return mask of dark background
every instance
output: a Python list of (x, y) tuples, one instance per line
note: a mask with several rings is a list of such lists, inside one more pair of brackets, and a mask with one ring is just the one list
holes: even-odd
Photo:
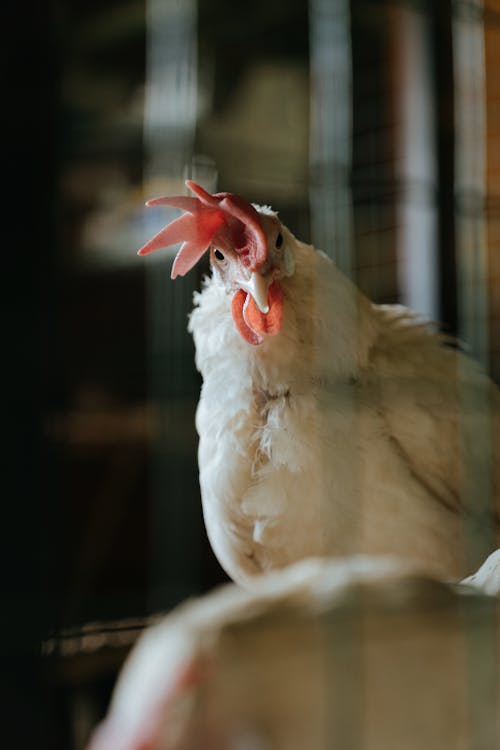
[[(129, 260), (147, 236), (146, 224), (132, 224), (149, 186), (145, 167), (148, 157), (140, 112), (147, 65), (146, 9), (141, 2), (67, 2), (14, 4), (4, 9), (2, 57), (3, 93), (3, 272), (4, 390), (2, 527), (2, 701), (6, 718), (5, 734), (19, 747), (80, 748), (90, 725), (102, 714), (127, 645), (84, 654), (79, 647), (82, 626), (93, 621), (113, 633), (118, 621), (138, 630), (147, 617), (227, 580), (208, 546), (203, 527), (197, 480), (194, 416), (200, 383), (193, 361), (193, 345), (185, 329), (192, 291), (199, 284), (203, 268), (172, 291), (167, 262), (156, 267), (134, 260), (120, 261), (105, 245), (118, 227), (136, 226), (122, 252)], [(307, 2), (256, 2), (238, 12), (228, 0), (201, 1), (196, 22), (199, 77), (212, 92), (196, 123), (190, 151), (216, 167), (221, 188), (239, 191), (258, 202), (273, 202), (292, 229), (306, 241), (312, 232), (307, 190), (321, 179), (308, 157), (309, 100), (310, 28)], [(404, 188), (395, 171), (398, 120), (394, 113), (398, 92), (391, 11), (403, 3), (351, 2), (351, 23), (345, 30), (351, 44), (352, 163), (344, 180), (352, 198), (355, 278), (367, 293), (379, 302), (404, 302), (398, 282), (397, 206)], [(437, 212), (436, 237), (440, 320), (445, 331), (458, 331), (454, 94), (451, 2), (414, 4), (428, 21), (435, 124), (436, 183), (429, 190)], [(260, 119), (243, 136), (237, 126), (247, 112), (237, 93), (265, 97), (265, 80), (276, 86), (281, 77), (290, 95), (278, 104), (290, 119), (279, 127), (298, 133), (296, 143), (279, 151), (274, 145), (275, 120), (259, 140)], [(491, 336), (489, 362), (498, 377), (498, 341)], [(99, 236), (100, 218), (118, 215)], [(71, 656), (63, 644), (76, 644)]]

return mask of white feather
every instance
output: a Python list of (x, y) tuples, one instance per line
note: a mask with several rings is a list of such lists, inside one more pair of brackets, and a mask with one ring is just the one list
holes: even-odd
[(201, 598), (186, 602), (142, 635), (121, 672), (106, 719), (94, 735), (90, 750), (184, 750), (233, 748), (287, 750), (322, 750), (326, 747), (412, 750), (473, 747), (479, 730), (485, 747), (497, 747), (500, 695), (494, 684), (500, 675), (495, 650), (500, 645), (499, 552), (463, 585), (444, 583), (426, 576), (406, 562), (392, 558), (352, 557), (342, 561), (307, 559), (282, 571), (255, 578), (252, 593), (231, 583)]
[[(236, 581), (250, 585), (252, 575), (284, 566), (308, 556), (341, 556), (355, 553), (400, 555), (417, 561), (433, 574), (456, 577), (468, 572), (477, 560), (467, 561), (463, 512), (464, 474), (468, 459), (461, 447), (461, 410), (459, 378), (479, 389), (491, 388), (476, 366), (436, 336), (403, 308), (376, 306), (367, 300), (325, 255), (300, 242), (284, 228), (285, 248), (296, 265), (293, 275), (281, 281), (284, 297), (284, 320), (282, 330), (256, 347), (247, 344), (236, 331), (231, 314), (231, 297), (218, 277), (205, 280), (202, 292), (197, 294), (189, 325), (196, 345), (196, 364), (204, 379), (197, 415), (200, 478), (204, 515), (209, 539), (223, 567)], [(488, 528), (488, 517), (480, 517), (478, 529)], [(477, 429), (486, 424), (480, 415)]]

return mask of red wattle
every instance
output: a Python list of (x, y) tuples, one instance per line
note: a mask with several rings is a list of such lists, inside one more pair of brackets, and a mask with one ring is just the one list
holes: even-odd
[(281, 287), (278, 281), (274, 281), (268, 289), (268, 298), (269, 310), (267, 314), (260, 311), (253, 297), (240, 288), (234, 295), (232, 302), (232, 313), (234, 322), (239, 333), (249, 344), (256, 345), (262, 343), (265, 335), (275, 335), (281, 330), (283, 319), (283, 295)]
[(245, 321), (244, 316), (244, 308), (248, 294), (244, 290), (240, 289), (235, 292), (235, 293), (232, 299), (232, 314), (235, 325), (242, 338), (252, 345), (258, 345), (262, 343), (263, 337), (259, 335), (250, 328)]

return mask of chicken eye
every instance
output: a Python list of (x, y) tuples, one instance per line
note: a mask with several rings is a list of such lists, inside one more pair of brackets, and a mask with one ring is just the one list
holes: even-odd
[(224, 254), (217, 248), (214, 249), (214, 254), (215, 258), (219, 261), (223, 261), (225, 258)]
[(278, 249), (282, 246), (283, 242), (283, 236), (281, 232), (279, 233), (278, 234), (275, 243), (276, 248)]

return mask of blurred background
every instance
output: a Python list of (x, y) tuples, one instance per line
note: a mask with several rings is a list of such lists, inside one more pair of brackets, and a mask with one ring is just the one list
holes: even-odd
[(112, 685), (125, 654), (149, 618), (226, 580), (205, 539), (198, 489), (194, 416), (200, 385), (186, 324), (194, 291), (209, 266), (201, 264), (188, 277), (170, 282), (170, 251), (139, 259), (135, 250), (171, 218), (164, 209), (144, 209), (146, 198), (184, 191), (183, 181), (190, 176), (209, 189), (230, 190), (258, 203), (271, 204), (296, 235), (326, 251), (375, 302), (407, 304), (461, 340), (498, 382), (500, 367), (500, 1), (491, 0), (257, 0), (243, 4), (220, 0), (54, 0), (45, 5), (16, 5), (5, 11), (3, 58), (4, 93), (3, 146), (8, 210), (4, 213), (5, 395), (3, 526), (4, 585), (3, 691), (18, 747), (82, 750), (93, 725), (104, 712)]

